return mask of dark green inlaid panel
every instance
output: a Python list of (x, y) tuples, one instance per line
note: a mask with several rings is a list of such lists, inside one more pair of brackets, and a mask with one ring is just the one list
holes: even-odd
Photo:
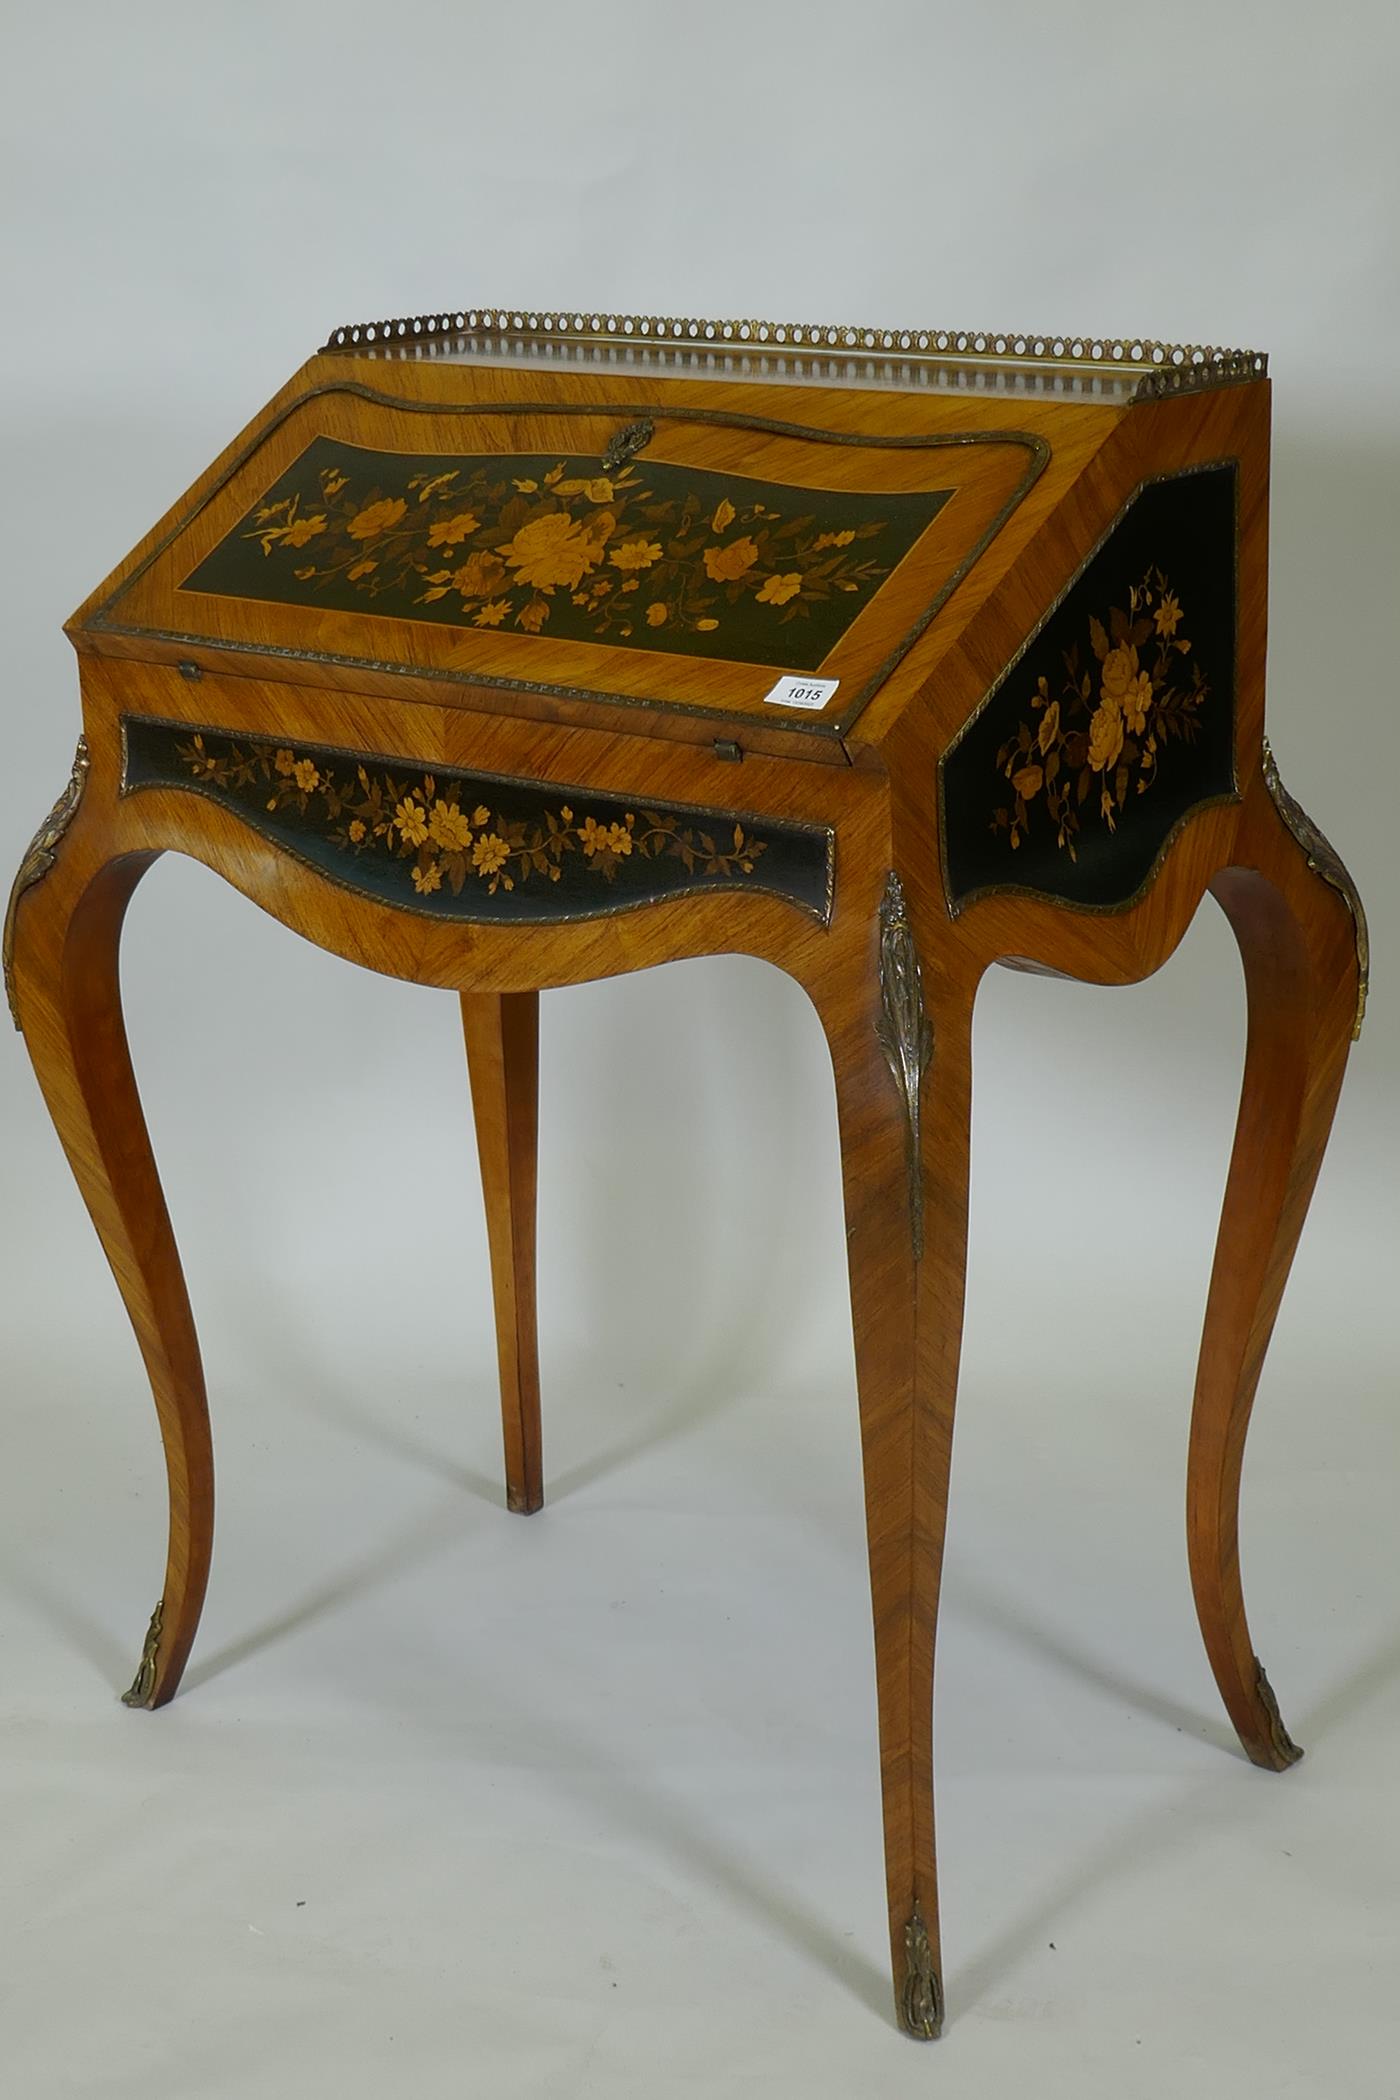
[(225, 807), (324, 875), (380, 901), (436, 916), (476, 922), (546, 923), (599, 916), (671, 896), (715, 889), (764, 891), (783, 897), (829, 923), (834, 885), (834, 834), (822, 827), (775, 822), (743, 813), (631, 800), (521, 779), (509, 779), (299, 743), (288, 744), (132, 717), (124, 720), (124, 792), (157, 786), (190, 789)]
[(1100, 909), (1126, 905), (1144, 885), (1168, 839), (1192, 809), (1234, 794), (1236, 530), (1236, 468), (1228, 463), (1157, 480), (1142, 488), (942, 760), (938, 773), (948, 897), (955, 909), (988, 890), (1017, 888)]
[(640, 459), (609, 473), (598, 457), (546, 455), (432, 456), (380, 452), (318, 437), (180, 587), (218, 595), (399, 617), (814, 672), (949, 499), (949, 490), (890, 495), (814, 490)]

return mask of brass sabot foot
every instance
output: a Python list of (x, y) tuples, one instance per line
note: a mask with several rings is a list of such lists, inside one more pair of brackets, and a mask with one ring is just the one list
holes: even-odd
[(935, 2039), (941, 2034), (944, 2006), (941, 1981), (934, 1963), (926, 1927), (917, 1905), (905, 1929), (906, 1973), (900, 1999), (901, 2026), (908, 2035), (919, 2039)]
[(163, 1616), (163, 1598), (155, 1608), (150, 1621), (137, 1673), (130, 1687), (122, 1696), (122, 1703), (133, 1708), (148, 1708), (151, 1704), (156, 1684), (158, 1651), (161, 1637)]
[(1304, 1755), (1303, 1749), (1293, 1741), (1282, 1719), (1278, 1703), (1263, 1666), (1256, 1656), (1257, 1690), (1268, 1719), (1268, 1739), (1276, 1761), (1272, 1768), (1282, 1770), (1296, 1764)]

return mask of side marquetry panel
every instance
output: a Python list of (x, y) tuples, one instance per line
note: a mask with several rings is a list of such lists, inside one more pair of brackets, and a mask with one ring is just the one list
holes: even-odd
[(243, 735), (132, 716), (124, 719), (124, 794), (157, 787), (188, 790), (218, 804), (322, 875), (386, 905), (461, 921), (547, 924), (593, 918), (683, 894), (721, 889), (774, 893), (829, 923), (834, 893), (834, 834), (827, 828), (718, 809), (625, 799), (590, 789), (424, 765), (420, 761)]
[(1152, 877), (1168, 841), (1193, 811), (1237, 794), (1234, 764), (1236, 613), (1236, 466), (1228, 462), (1157, 479), (1140, 489), (945, 753), (939, 768), (940, 825), (947, 896), (955, 913), (987, 892), (1017, 890), (1099, 910), (1132, 903)]

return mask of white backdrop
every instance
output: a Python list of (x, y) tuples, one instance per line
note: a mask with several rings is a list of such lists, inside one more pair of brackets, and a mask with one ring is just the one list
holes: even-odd
[(0, 1470), (0, 1994), (9, 2090), (59, 2096), (798, 2094), (1114, 2094), (1394, 2095), (1400, 1851), (1392, 1746), (1400, 1709), (1395, 1378), (1396, 709), (1400, 21), (1391, 5), (1013, 4), (429, 4), (74, 5), (2, 9), (4, 782), (0, 859), (10, 868), (66, 775), (78, 717), (63, 618), (336, 322), (478, 302), (896, 324), (1122, 331), (1267, 348), (1275, 380), (1270, 726), (1286, 780), (1350, 861), (1373, 921), (1373, 1002), (1266, 1375), (1246, 1473), (1245, 1551), (1255, 1633), (1306, 1763), (1280, 1781), (1244, 1765), (1220, 1710), (1190, 1613), (1180, 1511), (1188, 1397), (1244, 1038), (1236, 956), (1210, 906), (1158, 980), (1122, 993), (996, 975), (978, 1006), (973, 1261), (939, 1681), (939, 1798), (950, 2031), (934, 2053), (900, 2040), (888, 2019), (871, 1661), (832, 1084), (816, 1022), (796, 988), (753, 962), (700, 962), (545, 1000), (541, 1272), (549, 1508), (526, 1524), (503, 1513), (484, 1239), (454, 1001), (361, 975), (299, 943), (190, 862), (163, 861), (137, 895), (124, 954), (132, 1042), (206, 1348), (223, 1495), (214, 1584), (184, 1695), (158, 1718), (120, 1709), (163, 1564), (163, 1473), (136, 1352), (18, 1043), (0, 1049), (4, 1463)]

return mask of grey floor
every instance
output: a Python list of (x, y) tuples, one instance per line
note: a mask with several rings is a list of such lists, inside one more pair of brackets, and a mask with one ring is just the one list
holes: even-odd
[[(484, 1257), (453, 1002), (344, 972), (255, 919), (236, 965), (208, 972), (177, 1041), (133, 1024), (205, 1337), (221, 1465), (222, 1525), (206, 1622), (180, 1700), (155, 1717), (119, 1705), (159, 1577), (163, 1495), (150, 1410), (111, 1287), (20, 1066), (4, 1068), (14, 1134), (0, 1635), (6, 1897), (0, 1922), (8, 2090), (60, 2096), (599, 2095), (952, 2091), (997, 2097), (1027, 2077), (1047, 2094), (1392, 2096), (1400, 1866), (1393, 1752), (1400, 1709), (1390, 1257), (1357, 1129), (1344, 1121), (1284, 1316), (1250, 1455), (1245, 1540), (1256, 1635), (1306, 1761), (1277, 1779), (1244, 1763), (1215, 1698), (1189, 1607), (1179, 1513), (1186, 1405), (1239, 1039), (1223, 931), (1205, 922), (1172, 973), (1129, 996), (998, 979), (979, 1019), (978, 1201), (938, 1703), (939, 1801), (950, 2026), (931, 2049), (894, 2033), (885, 1974), (873, 1684), (830, 1080), (801, 996), (758, 965), (704, 964), (546, 1001), (543, 1279), (549, 1507), (526, 1521), (502, 1508)], [(216, 956), (247, 908), (192, 868), (158, 874), (130, 934), (133, 1014), (195, 883)], [(1131, 1063), (1195, 976), (1220, 980), (1220, 1055), (1193, 1049), (1144, 1121)], [(668, 1105), (677, 1086), (703, 1111), (719, 1045), (740, 1056), (751, 1031), (786, 1051), (779, 1101), (751, 1091), (703, 1155)], [(1087, 1160), (1038, 1095), (1095, 1102), (1125, 1133), (1113, 1159)], [(251, 999), (254, 979), (287, 1028), (276, 1057)], [(1086, 1041), (1115, 1076), (1081, 1088)], [(1192, 1134), (1166, 1142), (1188, 1098)]]

